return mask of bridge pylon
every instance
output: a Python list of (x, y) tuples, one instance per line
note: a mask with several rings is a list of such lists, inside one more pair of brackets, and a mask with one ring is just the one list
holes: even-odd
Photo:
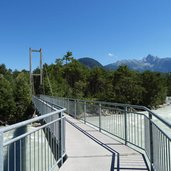
[[(29, 48), (29, 59), (30, 63), (29, 61), (30, 67), (30, 80), (31, 94), (34, 94), (34, 76), (39, 76), (40, 78), (40, 86), (44, 85), (43, 84), (43, 74), (42, 59), (42, 50), (41, 48), (38, 50), (33, 49)], [(33, 73), (32, 68), (32, 54), (33, 52), (41, 54), (39, 56), (40, 61), (39, 59), (39, 61), (40, 73), (35, 73), (37, 74)]]

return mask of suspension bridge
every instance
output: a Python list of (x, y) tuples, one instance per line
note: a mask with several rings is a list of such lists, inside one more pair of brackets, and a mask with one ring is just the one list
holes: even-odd
[[(95, 171), (144, 171), (171, 171), (171, 124), (144, 106), (131, 105), (93, 101), (55, 97), (42, 95), (36, 96), (32, 95), (32, 100), (38, 116), (34, 118), (9, 126), (0, 129), (0, 171), (47, 171), (51, 170), (70, 171), (90, 170)], [(30, 64), (31, 62), (31, 52), (40, 52), (40, 68), (42, 64), (42, 50), (37, 51), (30, 49)], [(30, 82), (32, 85), (33, 76), (30, 66)], [(40, 85), (42, 82), (42, 71), (40, 70)], [(32, 125), (38, 125), (34, 128)]]

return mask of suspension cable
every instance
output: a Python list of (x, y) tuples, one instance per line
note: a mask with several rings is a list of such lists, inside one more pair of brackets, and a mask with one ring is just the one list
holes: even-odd
[(51, 94), (53, 97), (53, 93), (52, 88), (48, 74), (47, 69), (45, 64), (45, 70), (48, 82)]
[(32, 76), (32, 92), (34, 96), (35, 94), (35, 87), (34, 80), (34, 76)]

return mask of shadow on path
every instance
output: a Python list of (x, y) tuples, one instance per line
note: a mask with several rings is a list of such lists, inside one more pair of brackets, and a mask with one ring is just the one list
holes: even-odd
[[(67, 119), (65, 120), (77, 129), (87, 136), (95, 142), (110, 152), (111, 152), (112, 156), (111, 167), (110, 166), (110, 171), (115, 171), (113, 170), (117, 171), (124, 170), (122, 171), (127, 170), (131, 170), (129, 171), (136, 170), (140, 170), (138, 171), (143, 170), (141, 171), (145, 170), (148, 171), (147, 166), (145, 167), (147, 168), (132, 167), (134, 168), (128, 167), (130, 168), (122, 167), (120, 165), (120, 154), (108, 145), (114, 145), (110, 143), (108, 144), (109, 143), (104, 143), (96, 138), (96, 137), (93, 136), (85, 130), (81, 128), (79, 126), (78, 127), (76, 122), (76, 124)], [(144, 157), (143, 158), (144, 160)]]

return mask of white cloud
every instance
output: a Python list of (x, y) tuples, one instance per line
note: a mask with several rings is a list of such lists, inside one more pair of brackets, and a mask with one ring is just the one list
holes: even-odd
[(112, 53), (108, 53), (108, 56), (113, 57), (114, 55)]

